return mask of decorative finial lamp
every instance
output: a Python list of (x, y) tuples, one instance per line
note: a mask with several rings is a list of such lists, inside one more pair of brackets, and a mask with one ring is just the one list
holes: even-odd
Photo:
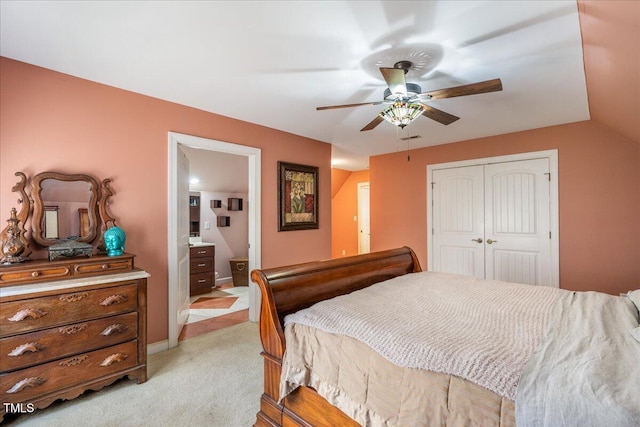
[(25, 260), (21, 256), (25, 249), (25, 245), (20, 238), (21, 231), (18, 225), (19, 221), (17, 217), (17, 212), (15, 208), (12, 208), (10, 212), (10, 217), (7, 221), (9, 226), (6, 229), (6, 238), (1, 243), (4, 256), (0, 259), (0, 263), (5, 264), (18, 263)]

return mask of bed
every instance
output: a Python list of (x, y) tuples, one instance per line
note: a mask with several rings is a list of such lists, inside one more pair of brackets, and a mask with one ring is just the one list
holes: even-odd
[(250, 274), (261, 290), (260, 336), (264, 351), (264, 389), (255, 426), (436, 426), (505, 426), (597, 425), (594, 421), (623, 426), (640, 426), (640, 374), (637, 366), (640, 359), (639, 290), (619, 298), (596, 292), (574, 292), (558, 289), (480, 280), (439, 273), (423, 272), (413, 251), (406, 247), (350, 257), (256, 271)]

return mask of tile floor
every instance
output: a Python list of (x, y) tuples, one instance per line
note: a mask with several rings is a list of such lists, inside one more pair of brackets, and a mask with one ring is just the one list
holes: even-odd
[(241, 286), (235, 287), (230, 283), (228, 284), (219, 285), (210, 293), (204, 294), (191, 297), (191, 303), (187, 323), (183, 328), (178, 341), (180, 341), (222, 328), (248, 321), (248, 286)]

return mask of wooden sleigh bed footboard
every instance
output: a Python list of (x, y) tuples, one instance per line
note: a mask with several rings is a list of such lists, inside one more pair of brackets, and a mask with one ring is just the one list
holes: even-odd
[(263, 348), (264, 366), (264, 392), (262, 396), (255, 426), (354, 426), (358, 424), (324, 399), (310, 387), (300, 387), (278, 404), (282, 364), (282, 360), (286, 347), (283, 320), (286, 315), (308, 307), (320, 301), (349, 293), (398, 276), (422, 270), (414, 252), (408, 247), (395, 249), (337, 259), (252, 271), (251, 277), (260, 287), (262, 298), (260, 321), (260, 335)]

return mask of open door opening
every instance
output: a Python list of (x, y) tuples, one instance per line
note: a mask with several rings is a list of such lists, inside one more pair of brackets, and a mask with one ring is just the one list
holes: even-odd
[[(181, 306), (185, 302), (181, 296), (184, 292), (184, 283), (179, 280), (180, 274), (179, 253), (183, 243), (179, 237), (179, 222), (185, 222), (187, 238), (185, 244), (187, 255), (189, 250), (188, 237), (189, 232), (188, 219), (188, 168), (186, 173), (187, 187), (186, 196), (183, 201), (179, 196), (178, 188), (180, 180), (180, 149), (181, 145), (194, 148), (244, 156), (248, 158), (249, 189), (248, 200), (249, 231), (248, 236), (249, 271), (261, 267), (260, 216), (261, 208), (260, 204), (261, 150), (257, 148), (244, 146), (188, 135), (173, 132), (169, 132), (168, 197), (168, 276), (169, 280), (168, 287), (168, 344), (169, 348), (177, 346), (181, 328), (180, 318)], [(254, 322), (259, 319), (260, 305), (260, 295), (259, 288), (253, 283), (249, 281), (249, 320)], [(187, 310), (189, 300), (188, 279), (186, 285), (186, 292)], [(180, 212), (184, 208), (186, 217), (181, 220)]]

